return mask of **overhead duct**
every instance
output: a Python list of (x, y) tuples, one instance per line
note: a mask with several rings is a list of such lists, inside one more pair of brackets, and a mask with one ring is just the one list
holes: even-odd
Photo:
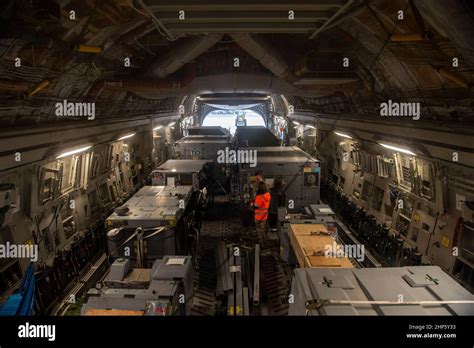
[(187, 87), (181, 90), (160, 91), (142, 96), (149, 98), (157, 98), (172, 97), (178, 94), (187, 95), (197, 95), (217, 93), (248, 93), (271, 94), (297, 95), (310, 97), (327, 96), (341, 89), (337, 86), (324, 86), (320, 88), (310, 89), (305, 86), (297, 87), (280, 78), (276, 78), (267, 73), (225, 73), (220, 74), (200, 76), (196, 77)]
[(133, 29), (128, 31), (117, 39), (115, 44), (128, 44), (136, 40), (140, 39), (140, 38), (156, 29), (156, 28), (153, 23), (146, 22), (142, 24)]
[(242, 74), (226, 73), (222, 74), (199, 76), (192, 79), (188, 77), (178, 80), (167, 79), (153, 80), (134, 80), (98, 81), (90, 90), (88, 97), (93, 98), (104, 89), (117, 90), (127, 90), (145, 98), (156, 99), (171, 97), (175, 97), (179, 95), (197, 95), (217, 93), (250, 93), (279, 94), (312, 97), (325, 97), (341, 91), (341, 87), (337, 85), (332, 86), (328, 85), (324, 86), (295, 86), (280, 78), (274, 78), (269, 74)]
[(168, 79), (120, 80), (101, 80), (94, 83), (87, 93), (87, 98), (95, 98), (105, 89), (128, 91), (140, 95), (147, 94), (160, 95), (163, 91), (167, 91), (185, 88), (194, 80), (196, 73), (196, 69), (194, 64), (187, 64), (184, 68), (184, 73), (182, 79)]
[(290, 75), (289, 66), (275, 49), (264, 39), (256, 35), (242, 34), (232, 34), (231, 37), (239, 46), (256, 59), (276, 76), (286, 80), (293, 80)]
[[(336, 91), (349, 90), (353, 88), (348, 84), (353, 83), (358, 80), (352, 76), (341, 76), (322, 78), (297, 78), (290, 70), (288, 65), (283, 58), (272, 46), (268, 41), (261, 37), (256, 35), (240, 34), (232, 34), (231, 36), (239, 46), (256, 59), (276, 76), (284, 80), (293, 86), (297, 90), (311, 90), (316, 93), (322, 93), (325, 95), (332, 94), (331, 90), (336, 86)], [(345, 86), (340, 86), (344, 84)]]
[[(140, 94), (145, 91), (153, 94), (159, 93), (164, 90), (179, 89), (186, 87), (195, 77), (196, 70), (194, 66), (189, 65), (184, 73), (184, 77), (180, 80), (165, 79), (163, 78), (173, 73), (217, 43), (222, 38), (223, 34), (213, 34), (202, 37), (194, 37), (181, 41), (167, 53), (152, 64), (145, 75), (143, 79), (135, 80), (121, 80), (109, 81), (101, 80), (94, 83), (87, 93), (87, 98), (95, 98), (106, 88), (121, 90), (126, 90), (135, 93)], [(157, 81), (152, 78), (159, 78)]]
[(196, 95), (218, 93), (236, 93), (243, 92), (268, 93), (272, 91), (281, 94), (288, 94), (297, 95), (299, 94), (310, 95), (310, 93), (299, 90), (284, 80), (277, 78), (273, 78), (268, 74), (222, 74), (201, 76), (194, 78), (193, 73), (186, 73), (184, 77), (180, 80), (165, 79), (155, 80), (102, 80), (97, 82), (92, 86), (87, 94), (88, 98), (94, 98), (105, 89), (128, 91), (136, 94), (145, 98), (156, 99), (170, 97), (174, 97), (178, 95)]
[(210, 34), (206, 36), (199, 36), (193, 37), (180, 41), (170, 51), (153, 63), (151, 65), (147, 72), (145, 77), (152, 77), (163, 78), (180, 69), (184, 65), (203, 53), (220, 41), (223, 36), (222, 34)]

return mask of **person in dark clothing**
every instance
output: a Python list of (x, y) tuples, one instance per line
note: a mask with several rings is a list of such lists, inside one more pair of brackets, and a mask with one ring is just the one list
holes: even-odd
[(171, 156), (171, 146), (165, 138), (164, 149), (164, 158), (163, 162), (167, 161)]
[(206, 164), (203, 168), (202, 172), (200, 174), (200, 189), (203, 190), (205, 189), (206, 193), (206, 206), (209, 207), (213, 205), (214, 204), (214, 200), (216, 180), (215, 180), (212, 172), (212, 168), (210, 165)]
[(271, 198), (269, 210), (268, 222), (270, 228), (275, 228), (277, 224), (278, 210), (279, 207), (285, 207), (285, 194), (284, 190), (285, 186), (285, 182), (283, 178), (279, 177), (274, 180), (274, 184), (270, 191)]
[(255, 196), (257, 193), (259, 184), (262, 182), (264, 182), (263, 172), (261, 170), (257, 170), (254, 175), (253, 190), (253, 198), (255, 198)]
[(258, 170), (257, 172), (256, 170), (254, 177), (255, 175), (255, 182), (257, 186), (260, 182), (264, 181), (263, 174), (264, 173), (260, 170)]
[(286, 132), (285, 135), (284, 142), (284, 146), (290, 146), (290, 138), (289, 133)]

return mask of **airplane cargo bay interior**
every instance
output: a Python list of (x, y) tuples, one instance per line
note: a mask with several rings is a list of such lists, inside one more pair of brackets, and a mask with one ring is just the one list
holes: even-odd
[(69, 316), (472, 316), (474, 312), (474, 9), (472, 1), (404, 0), (105, 0), (2, 0), (0, 6), (0, 315)]

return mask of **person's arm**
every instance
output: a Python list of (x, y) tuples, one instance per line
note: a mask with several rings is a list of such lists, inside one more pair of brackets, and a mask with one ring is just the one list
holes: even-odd
[(260, 198), (258, 195), (253, 203), (253, 207), (254, 207), (258, 209), (262, 208), (261, 207), (259, 204), (261, 204), (260, 200), (261, 201), (259, 198)]

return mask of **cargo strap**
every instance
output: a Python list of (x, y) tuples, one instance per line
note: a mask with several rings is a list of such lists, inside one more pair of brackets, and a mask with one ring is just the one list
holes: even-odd
[(307, 254), (305, 254), (306, 257), (311, 256), (325, 256), (325, 250), (321, 249), (317, 249), (319, 250), (315, 250), (311, 253)]
[[(155, 235), (164, 231), (172, 228), (172, 226), (168, 225), (167, 225), (156, 228), (154, 228), (142, 229), (142, 233), (143, 232), (155, 231), (143, 237), (143, 239), (147, 239)], [(128, 239), (119, 246), (109, 253), (113, 255), (116, 252), (121, 248), (128, 244), (130, 241), (136, 237), (138, 233), (137, 229)]]
[(443, 300), (435, 301), (437, 300), (427, 301), (388, 301), (366, 300), (341, 300), (319, 299), (308, 301), (305, 304), (307, 310), (313, 310), (318, 309), (324, 305), (362, 305), (366, 304), (373, 305), (434, 305), (441, 304), (439, 305), (450, 304), (474, 304), (474, 300)]
[(309, 235), (312, 236), (317, 236), (321, 235), (330, 236), (331, 234), (331, 232), (327, 231), (311, 231)]

